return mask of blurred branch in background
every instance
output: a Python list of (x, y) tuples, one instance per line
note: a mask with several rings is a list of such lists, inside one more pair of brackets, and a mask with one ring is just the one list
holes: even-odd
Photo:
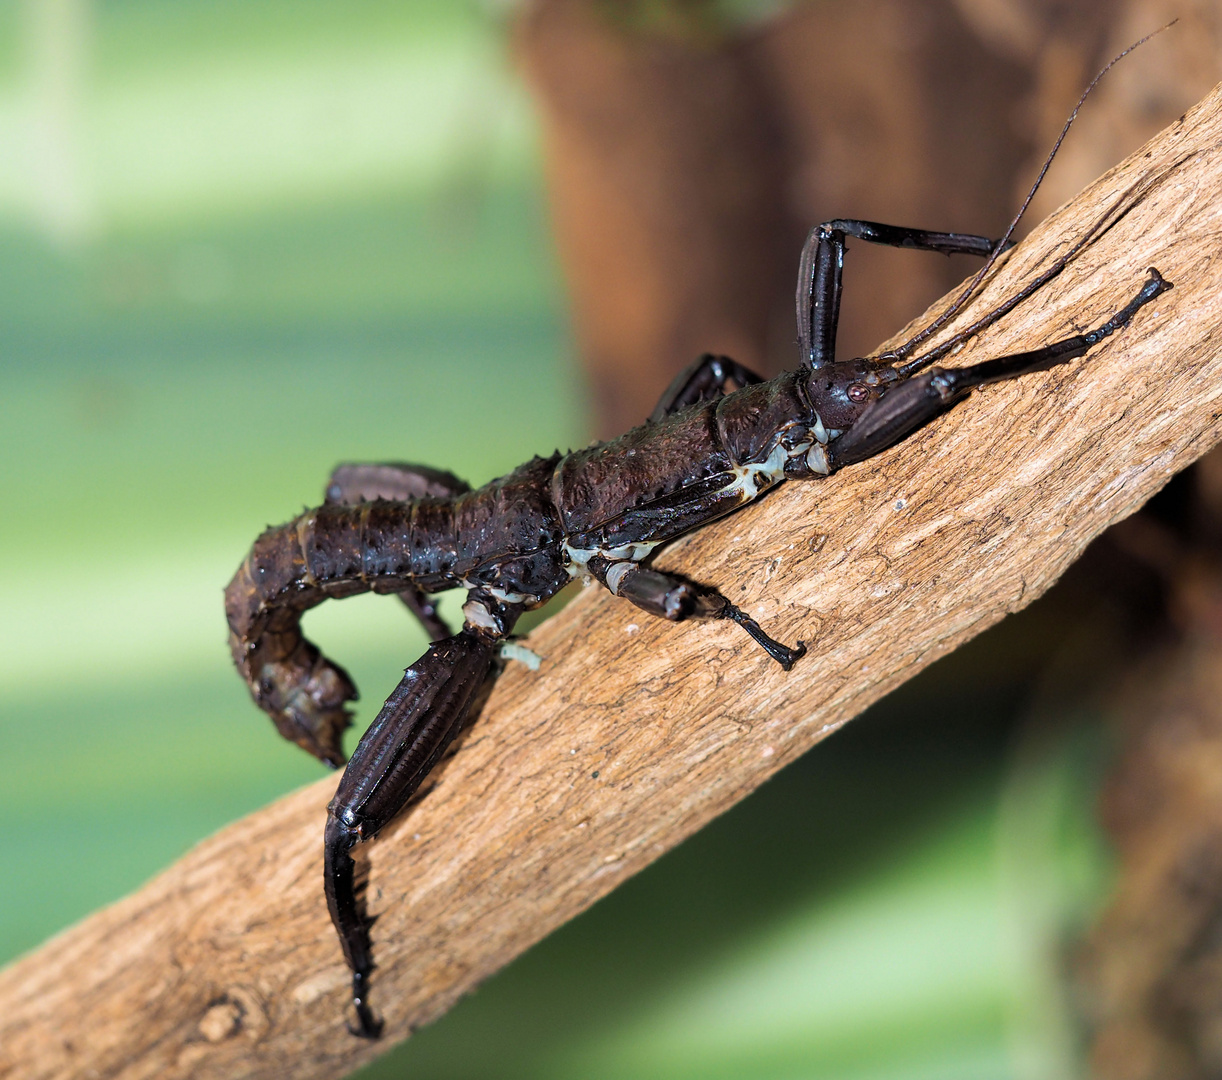
[(674, 371), (703, 351), (723, 352), (754, 368), (775, 373), (780, 367), (771, 339), (779, 328), (777, 299), (793, 286), (793, 226), (786, 204), (781, 135), (746, 39), (683, 16), (698, 5), (651, 5), (678, 13), (672, 32), (640, 30), (611, 16), (614, 6), (591, 1), (530, 4), (517, 23), (516, 43), (540, 102), (553, 222), (571, 296), (575, 329), (590, 385), (598, 437), (614, 437), (646, 418)]
[(1121, 524), (1109, 534), (1112, 545), (1160, 584), (1161, 604), (1151, 614), (1147, 648), (1130, 670), (1115, 677), (1107, 694), (1117, 723), (1121, 752), (1104, 790), (1103, 818), (1120, 856), (1116, 893), (1077, 959), (1076, 972), (1083, 1013), (1093, 1034), (1092, 1074), (1110, 1080), (1199, 1080), (1219, 1074), (1222, 1056), (1222, 780), (1222, 454), (1209, 454), (1147, 513)]

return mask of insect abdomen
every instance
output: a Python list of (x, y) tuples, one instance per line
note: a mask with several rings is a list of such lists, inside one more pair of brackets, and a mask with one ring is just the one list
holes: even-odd
[(732, 463), (722, 444), (716, 421), (715, 404), (710, 401), (660, 421), (640, 426), (612, 442), (596, 445), (569, 455), (558, 464), (552, 482), (552, 495), (568, 535), (584, 533), (609, 521), (730, 469)]

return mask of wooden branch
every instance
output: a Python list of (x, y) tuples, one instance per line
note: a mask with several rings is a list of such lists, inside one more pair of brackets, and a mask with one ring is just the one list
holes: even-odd
[(546, 659), (537, 674), (512, 666), (428, 796), (368, 847), (377, 970), (371, 999), (386, 1021), (386, 1038), (374, 1045), (346, 1033), (348, 978), (321, 897), (321, 835), (333, 780), (316, 783), (219, 832), (135, 894), (85, 920), (0, 973), (0, 1077), (338, 1077), (441, 1014), (481, 980), (687, 836), (902, 681), (1048, 588), (1094, 536), (1131, 512), (1222, 434), (1222, 95), (1219, 91), (1040, 227), (1010, 258), (984, 299), (1004, 295), (1065, 247), (1136, 182), (1120, 221), (1043, 291), (960, 355), (964, 361), (1025, 349), (1099, 322), (1135, 293), (1152, 264), (1177, 286), (1085, 361), (982, 391), (899, 447), (822, 483), (790, 484), (757, 505), (665, 551), (659, 563), (721, 586), (777, 636), (810, 642), (810, 654), (786, 675), (730, 624), (665, 626), (596, 590), (586, 593), (532, 636), (530, 646)]

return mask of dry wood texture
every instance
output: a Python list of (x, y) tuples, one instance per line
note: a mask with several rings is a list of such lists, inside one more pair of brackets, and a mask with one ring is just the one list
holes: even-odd
[[(663, 552), (658, 562), (722, 586), (772, 632), (813, 646), (791, 674), (784, 674), (731, 625), (662, 625), (597, 591), (588, 592), (531, 636), (530, 645), (546, 659), (537, 674), (511, 667), (433, 789), (368, 849), (377, 960), (372, 1000), (387, 1022), (384, 1042), (370, 1045), (346, 1033), (348, 976), (326, 914), (320, 886), (323, 814), (334, 782), (317, 783), (220, 832), (135, 894), (86, 920), (0, 973), (0, 1077), (338, 1077), (447, 1010), (458, 996), (698, 828), (902, 681), (1045, 590), (1096, 534), (1131, 511), (1222, 436), (1222, 97), (1218, 91), (1038, 229), (1011, 257), (985, 298), (1006, 294), (1067, 245), (1125, 192), (1126, 212), (1061, 277), (960, 356), (964, 361), (1024, 349), (1098, 322), (1132, 296), (1153, 264), (1177, 286), (1087, 360), (982, 392), (896, 449), (822, 483), (790, 484), (758, 505)], [(849, 288), (870, 289), (849, 266)]]

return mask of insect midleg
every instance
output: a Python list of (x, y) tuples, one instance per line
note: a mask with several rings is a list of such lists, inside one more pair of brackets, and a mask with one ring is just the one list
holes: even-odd
[(804, 366), (817, 369), (834, 360), (846, 240), (849, 236), (877, 244), (950, 254), (990, 255), (1001, 241), (976, 235), (929, 231), (853, 219), (834, 219), (811, 229), (802, 251), (796, 297), (801, 360)]
[(624, 598), (649, 614), (675, 622), (690, 618), (703, 619), (728, 619), (738, 624), (786, 671), (807, 651), (801, 641), (792, 649), (767, 635), (757, 622), (734, 605), (715, 587), (696, 584), (679, 576), (644, 567), (632, 560), (614, 560), (595, 555), (587, 565), (592, 575), (614, 595)]
[(731, 358), (705, 353), (679, 373), (663, 393), (648, 420), (655, 423), (688, 406), (717, 398), (726, 394), (726, 381), (733, 380), (740, 388), (765, 381), (761, 376)]
[(1038, 349), (997, 358), (973, 365), (952, 369), (932, 368), (899, 384), (867, 409), (853, 426), (828, 448), (831, 468), (835, 469), (870, 457), (903, 438), (977, 387), (1046, 369), (1081, 356), (1096, 344), (1128, 323), (1139, 309), (1173, 286), (1152, 267), (1148, 272), (1150, 277), (1131, 301), (1094, 330), (1055, 342)]

